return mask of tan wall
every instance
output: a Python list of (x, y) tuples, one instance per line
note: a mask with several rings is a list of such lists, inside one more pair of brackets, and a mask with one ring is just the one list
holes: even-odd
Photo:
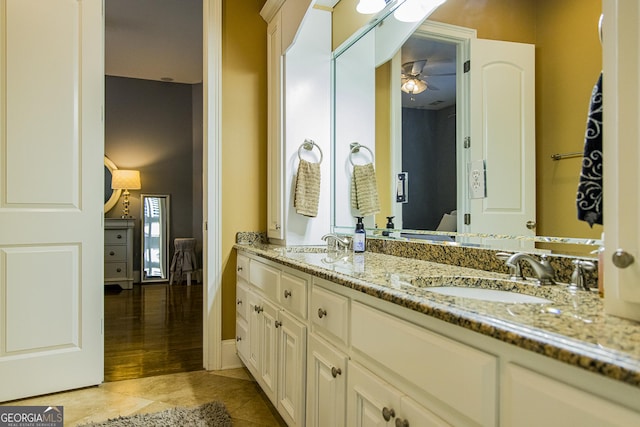
[(264, 1), (247, 1), (225, 0), (223, 4), (222, 57), (222, 244), (223, 267), (222, 288), (222, 339), (235, 339), (235, 278), (236, 256), (233, 248), (237, 231), (255, 231), (266, 230), (266, 141), (267, 129), (266, 24), (259, 14)]
[[(536, 131), (537, 215), (539, 235), (599, 238), (603, 227), (595, 226), (591, 230), (587, 224), (577, 220), (575, 198), (580, 169), (580, 158), (557, 161), (550, 160), (550, 154), (582, 151), (584, 135), (590, 93), (601, 69), (602, 52), (597, 33), (597, 23), (601, 10), (601, 0), (565, 0), (558, 2), (527, 0), (448, 0), (430, 16), (430, 20), (476, 29), (479, 38), (536, 44)], [(356, 0), (342, 0), (334, 10), (334, 26), (334, 46), (338, 45), (357, 29), (363, 19), (349, 21), (355, 14)]]
[(375, 161), (376, 175), (381, 209), (380, 213), (375, 216), (375, 222), (379, 228), (385, 228), (387, 221), (386, 217), (390, 215), (393, 209), (391, 177), (392, 168), (391, 161), (392, 157), (391, 152), (390, 118), (391, 114), (390, 105), (390, 88), (391, 70), (390, 61), (376, 68), (376, 109), (375, 113), (376, 117), (375, 140)]

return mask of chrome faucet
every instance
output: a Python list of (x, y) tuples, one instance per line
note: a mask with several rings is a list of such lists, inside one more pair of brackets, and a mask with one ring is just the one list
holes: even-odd
[(342, 238), (334, 233), (330, 233), (322, 236), (322, 240), (328, 243), (327, 244), (329, 249), (333, 249), (337, 250), (342, 249), (347, 249), (350, 242), (348, 238)]
[(541, 255), (541, 260), (539, 261), (534, 257), (525, 253), (516, 253), (509, 257), (506, 262), (507, 266), (515, 270), (517, 267), (519, 261), (523, 260), (528, 262), (537, 277), (537, 282), (541, 285), (550, 285), (555, 284), (554, 279), (555, 272), (549, 261), (547, 260), (545, 255)]

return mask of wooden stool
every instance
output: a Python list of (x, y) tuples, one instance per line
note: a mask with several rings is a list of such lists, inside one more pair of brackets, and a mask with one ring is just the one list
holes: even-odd
[(175, 250), (170, 267), (170, 277), (169, 284), (172, 285), (175, 278), (180, 283), (183, 275), (186, 275), (187, 282), (187, 286), (191, 286), (191, 279), (192, 273), (197, 273), (198, 268), (195, 250), (196, 244), (196, 238), (174, 238), (174, 246)]

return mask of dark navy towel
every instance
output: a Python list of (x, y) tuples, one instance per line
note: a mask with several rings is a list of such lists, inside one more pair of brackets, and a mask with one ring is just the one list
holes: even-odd
[(585, 221), (591, 226), (595, 224), (603, 224), (602, 205), (603, 198), (602, 163), (603, 153), (602, 149), (603, 127), (602, 117), (603, 113), (602, 98), (602, 72), (592, 92), (585, 136), (583, 162), (577, 194), (577, 207), (578, 219)]

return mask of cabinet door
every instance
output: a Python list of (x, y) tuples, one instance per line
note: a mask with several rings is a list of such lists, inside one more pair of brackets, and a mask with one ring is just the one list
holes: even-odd
[(401, 395), (399, 391), (355, 363), (349, 362), (348, 367), (347, 425), (356, 427), (385, 426), (395, 426), (395, 416), (401, 405)]
[(640, 414), (581, 390), (513, 364), (508, 364), (505, 370), (503, 390), (501, 404), (502, 412), (501, 417), (503, 426), (518, 427), (556, 426), (561, 427), (570, 426), (593, 427), (611, 427), (636, 426), (640, 425)]
[(249, 349), (248, 326), (245, 320), (238, 319), (236, 323), (236, 349), (239, 356), (245, 361), (247, 361), (249, 357)]
[(282, 159), (282, 51), (281, 40), (282, 34), (281, 15), (279, 11), (267, 27), (267, 78), (268, 104), (267, 163), (267, 188), (268, 192), (267, 203), (267, 234), (269, 238), (282, 240), (284, 238), (283, 221), (283, 182)]
[(277, 378), (277, 335), (276, 322), (278, 315), (276, 307), (264, 299), (261, 299), (258, 310), (259, 316), (260, 345), (259, 356), (259, 381), (265, 393), (275, 405), (276, 400)]
[(309, 340), (307, 367), (307, 427), (321, 427), (328, 426), (341, 427), (345, 426), (346, 406), (346, 396), (347, 356), (315, 336), (311, 333)]
[(279, 331), (278, 336), (278, 397), (277, 408), (289, 426), (304, 426), (305, 378), (306, 338), (306, 327), (285, 312), (279, 311), (276, 327)]

